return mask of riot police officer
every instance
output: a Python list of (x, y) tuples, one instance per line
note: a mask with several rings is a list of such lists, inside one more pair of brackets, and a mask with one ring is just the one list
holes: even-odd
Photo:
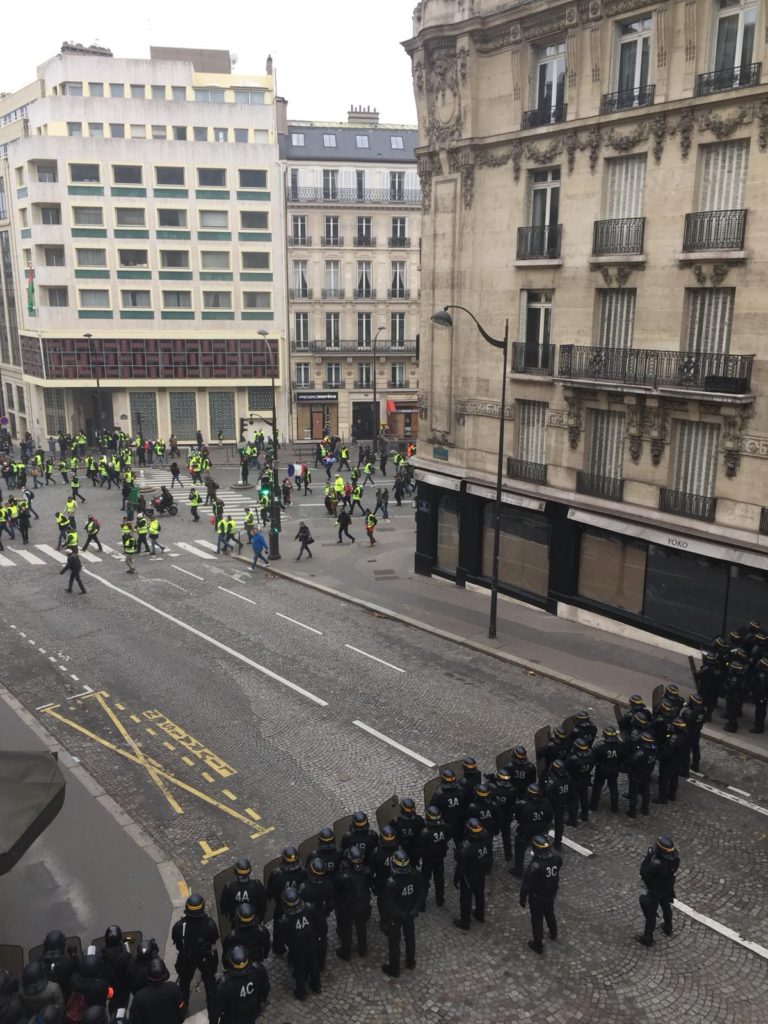
[(636, 936), (638, 942), (646, 946), (653, 946), (658, 907), (661, 906), (663, 917), (662, 929), (667, 936), (671, 936), (673, 930), (672, 917), (672, 903), (675, 897), (675, 876), (680, 864), (679, 854), (672, 839), (667, 836), (658, 836), (654, 847), (649, 847), (641, 864), (640, 875), (648, 891), (638, 898), (645, 918), (644, 934)]
[(66, 1003), (70, 993), (72, 975), (77, 968), (77, 958), (75, 954), (66, 950), (66, 936), (59, 930), (53, 930), (46, 934), (43, 944), (41, 959), (45, 967), (49, 980), (58, 984), (61, 989)]
[(705, 722), (711, 721), (720, 693), (720, 688), (722, 673), (719, 656), (715, 651), (705, 650), (702, 655), (702, 665), (694, 674), (698, 691), (702, 696), (705, 712)]
[(561, 850), (566, 810), (569, 814), (569, 825), (576, 817), (575, 790), (571, 788), (570, 777), (564, 761), (558, 758), (553, 761), (545, 777), (543, 785), (543, 792), (553, 808), (554, 849)]
[(266, 911), (267, 901), (265, 888), (260, 879), (252, 877), (252, 867), (250, 861), (244, 858), (237, 861), (234, 866), (235, 879), (227, 882), (221, 892), (220, 905), (221, 914), (229, 918), (230, 924), (234, 926), (236, 912), (239, 904), (245, 902), (249, 904), (258, 920), (263, 922)]
[(509, 862), (512, 857), (511, 824), (514, 817), (514, 805), (516, 801), (509, 771), (505, 768), (501, 768), (495, 773), (491, 786), (492, 799), (495, 807), (498, 832), (501, 836), (505, 861)]
[[(454, 885), (459, 891), (460, 916), (452, 921), (455, 926), (464, 930), (469, 930), (471, 926), (471, 915), (481, 924), (485, 918), (485, 888), (486, 876), (490, 873), (493, 861), (492, 840), (477, 818), (470, 818), (465, 824), (465, 837), (455, 850), (455, 858)], [(474, 900), (474, 911), (471, 909)]]
[(706, 715), (703, 698), (699, 693), (692, 693), (683, 707), (680, 714), (681, 719), (686, 722), (688, 735), (689, 755), (680, 773), (684, 777), (688, 777), (690, 768), (697, 773), (700, 765), (700, 738), (703, 725), (706, 719)]
[(473, 796), (475, 787), (481, 780), (481, 774), (476, 760), (472, 755), (464, 758), (462, 765), (463, 776), (459, 782), (459, 787), (464, 799), (465, 805), (469, 803)]
[(573, 728), (576, 735), (573, 739), (581, 737), (585, 739), (591, 748), (597, 734), (597, 729), (586, 710), (581, 710), (575, 715)]
[(680, 771), (688, 763), (689, 747), (687, 735), (687, 723), (681, 719), (675, 719), (672, 724), (672, 734), (659, 752), (659, 793), (655, 803), (665, 804), (669, 801), (674, 802), (676, 798)]
[(312, 860), (319, 858), (323, 861), (327, 877), (333, 880), (342, 858), (343, 854), (336, 844), (334, 830), (329, 827), (323, 827), (318, 834), (318, 846), (308, 855), (306, 863), (308, 867)]
[(626, 815), (634, 819), (637, 815), (637, 806), (638, 796), (641, 800), (641, 812), (644, 816), (649, 814), (650, 794), (650, 782), (656, 762), (656, 745), (652, 733), (645, 731), (641, 734), (639, 746), (630, 755), (627, 761), (627, 770), (629, 786), (629, 808)]
[(384, 919), (382, 907), (383, 892), (391, 873), (391, 859), (398, 847), (397, 834), (392, 823), (381, 828), (379, 844), (373, 852), (368, 861), (368, 865), (371, 871), (371, 884), (376, 897), (381, 931), (385, 931)]
[(547, 741), (542, 748), (536, 751), (536, 759), (543, 761), (541, 775), (542, 780), (554, 759), (566, 757), (569, 746), (567, 731), (560, 726), (556, 726)]
[(132, 960), (131, 954), (123, 944), (122, 937), (122, 931), (119, 926), (113, 925), (106, 928), (101, 955), (101, 974), (113, 986), (114, 994), (110, 1003), (110, 1009), (116, 1009), (123, 1008), (127, 1005), (130, 994), (127, 978), (127, 970)]
[(147, 983), (136, 993), (131, 1008), (130, 1018), (131, 1024), (179, 1024), (185, 1019), (187, 1003), (179, 986), (169, 980), (169, 973), (163, 960), (156, 957), (150, 961), (147, 973)]
[(444, 877), (444, 869), (449, 837), (448, 831), (443, 821), (439, 808), (432, 804), (426, 810), (426, 820), (418, 838), (417, 847), (421, 863), (423, 883), (423, 892), (422, 911), (425, 908), (430, 879), (434, 878), (435, 890), (435, 901), (437, 906), (443, 906), (445, 886)]
[(148, 982), (148, 975), (150, 966), (153, 960), (159, 957), (159, 950), (155, 939), (141, 941), (137, 948), (134, 959), (129, 963), (126, 972), (126, 979), (131, 994), (135, 996)]
[(546, 834), (553, 821), (554, 814), (552, 806), (543, 794), (538, 783), (533, 782), (527, 787), (525, 800), (517, 802), (515, 806), (515, 814), (517, 825), (514, 843), (514, 865), (510, 872), (514, 877), (523, 878), (523, 873), (525, 852), (536, 834)]
[(517, 800), (523, 799), (528, 785), (536, 780), (536, 767), (529, 762), (525, 746), (518, 745), (513, 748), (511, 761), (506, 767), (510, 774), (512, 784)]
[(416, 967), (415, 921), (423, 902), (422, 881), (421, 874), (411, 865), (407, 852), (399, 848), (392, 857), (391, 866), (392, 873), (385, 886), (382, 907), (385, 919), (389, 953), (388, 962), (382, 965), (382, 971), (392, 977), (398, 977), (400, 973), (400, 943), (401, 931), (404, 938), (406, 966), (409, 970)]
[[(594, 757), (587, 739), (583, 736), (579, 736), (574, 742), (571, 753), (566, 763), (572, 785), (580, 806), (580, 816), (582, 821), (588, 821), (589, 813), (589, 801), (591, 777), (594, 764)], [(568, 822), (575, 826), (576, 822)]]
[(267, 972), (262, 964), (251, 964), (245, 947), (238, 945), (231, 949), (224, 976), (220, 979), (216, 995), (215, 1024), (252, 1024), (259, 1018), (270, 991), (270, 984)]
[(358, 811), (353, 814), (351, 826), (342, 839), (342, 851), (346, 852), (353, 846), (359, 847), (366, 862), (372, 854), (379, 841), (378, 833), (372, 829), (367, 815), (363, 811)]
[(215, 947), (219, 937), (218, 929), (215, 923), (205, 912), (205, 900), (198, 894), (191, 894), (186, 900), (184, 914), (182, 918), (174, 924), (171, 935), (172, 941), (177, 951), (176, 970), (184, 1002), (188, 1005), (191, 983), (195, 974), (199, 970), (204, 986), (209, 1019), (213, 1022), (214, 1004), (216, 989), (216, 972), (218, 964), (218, 954)]
[(479, 781), (475, 787), (473, 797), (466, 809), (467, 818), (474, 817), (478, 819), (491, 837), (495, 837), (499, 832), (498, 812), (492, 796), (491, 786), (486, 781)]
[(619, 809), (618, 776), (624, 755), (624, 747), (616, 728), (606, 727), (602, 732), (602, 739), (593, 745), (592, 751), (595, 764), (595, 770), (590, 805), (590, 809), (595, 812), (598, 808), (603, 785), (607, 785), (610, 797), (610, 806), (612, 813), (617, 813)]
[(406, 851), (413, 867), (418, 868), (418, 862), (417, 839), (424, 825), (424, 819), (417, 812), (415, 802), (410, 798), (405, 798), (400, 801), (400, 814), (393, 820), (392, 824), (395, 829), (399, 846)]
[(766, 707), (768, 703), (768, 657), (761, 657), (758, 661), (752, 683), (752, 693), (755, 710), (753, 726), (750, 730), (751, 733), (763, 733), (766, 714)]
[(628, 739), (632, 726), (634, 717), (637, 712), (643, 710), (647, 710), (645, 702), (640, 694), (632, 694), (629, 699), (629, 707), (621, 716), (618, 723), (619, 730), (624, 740)]
[[(680, 693), (679, 687), (675, 683), (670, 683), (665, 686), (660, 703), (664, 700), (672, 709), (673, 715), (677, 715), (682, 707), (684, 700)], [(655, 713), (658, 708), (654, 708)]]
[(276, 955), (283, 955), (285, 948), (280, 938), (280, 931), (278, 923), (282, 914), (282, 903), (280, 898), (284, 889), (290, 885), (297, 889), (306, 880), (307, 872), (300, 862), (296, 848), (292, 846), (287, 846), (282, 850), (281, 861), (271, 872), (267, 881), (266, 890), (267, 900), (274, 900), (273, 923), (273, 950)]
[(280, 940), (288, 949), (295, 982), (295, 997), (302, 1002), (307, 999), (307, 982), (314, 993), (321, 993), (321, 985), (319, 951), (319, 937), (315, 910), (304, 902), (296, 888), (290, 885), (282, 892), (281, 901), (283, 912), (279, 922)]
[(723, 731), (738, 732), (738, 718), (740, 714), (743, 700), (746, 672), (746, 663), (737, 657), (731, 661), (725, 680), (724, 689), (726, 700), (726, 715), (727, 721)]
[(559, 884), (560, 870), (563, 863), (562, 856), (552, 849), (549, 838), (544, 834), (535, 835), (532, 842), (533, 856), (524, 873), (520, 891), (520, 905), (524, 908), (528, 904), (530, 913), (533, 938), (528, 944), (533, 951), (539, 954), (543, 954), (543, 926), (545, 919), (551, 940), (557, 939), (558, 929), (554, 906)]
[(101, 962), (99, 957), (94, 954), (87, 954), (81, 958), (77, 970), (71, 975), (71, 992), (81, 994), (89, 1007), (96, 1005), (105, 1006), (114, 994), (114, 990), (108, 981), (104, 979), (101, 973)]
[(370, 914), (370, 892), (372, 881), (370, 868), (366, 865), (362, 850), (356, 846), (351, 846), (334, 880), (336, 891), (337, 908), (336, 912), (340, 944), (336, 952), (341, 959), (349, 961), (351, 957), (352, 934), (353, 926), (356, 932), (358, 955), (367, 956), (367, 927)]
[(463, 824), (463, 812), (464, 806), (455, 773), (450, 769), (443, 769), (440, 774), (440, 788), (432, 795), (432, 803), (441, 813), (445, 826), (454, 842), (457, 846), (461, 839)]
[(225, 938), (222, 943), (224, 965), (229, 962), (231, 951), (237, 946), (244, 947), (251, 963), (260, 963), (268, 957), (271, 946), (271, 940), (269, 931), (263, 923), (257, 919), (254, 908), (248, 902), (240, 902), (237, 907), (233, 930)]
[(315, 913), (315, 921), (318, 931), (318, 946), (319, 968), (321, 973), (325, 966), (327, 951), (328, 919), (336, 904), (336, 894), (333, 881), (327, 875), (325, 864), (321, 858), (316, 858), (309, 863), (307, 880), (302, 885), (300, 889), (301, 898), (312, 907)]

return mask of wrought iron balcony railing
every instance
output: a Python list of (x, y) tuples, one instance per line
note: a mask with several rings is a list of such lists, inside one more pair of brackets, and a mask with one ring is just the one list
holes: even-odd
[(376, 247), (376, 238), (369, 235), (357, 235), (355, 239), (355, 247)]
[(388, 290), (387, 294), (389, 299), (410, 299), (410, 290), (405, 288), (394, 288)]
[(339, 380), (323, 380), (323, 389), (344, 389), (346, 386), (346, 382), (342, 380), (338, 379)]
[(512, 349), (511, 372), (535, 375), (552, 376), (554, 371), (555, 359), (555, 345), (549, 345), (529, 344), (525, 342), (513, 342)]
[(333, 235), (327, 235), (325, 236), (321, 236), (321, 245), (327, 247), (338, 247), (343, 246), (344, 242), (343, 236)]
[(417, 206), (421, 204), (422, 194), (421, 189), (412, 189), (392, 190), (388, 188), (370, 189), (344, 188), (326, 188), (319, 187), (305, 187), (287, 188), (287, 200), (291, 203), (319, 203), (362, 204), (391, 204)]
[(312, 299), (313, 292), (311, 288), (291, 288), (289, 291), (289, 298), (293, 300), (305, 300)]
[(554, 106), (541, 106), (523, 113), (522, 128), (527, 129), (550, 124), (560, 123), (566, 120), (567, 110), (567, 105), (563, 103), (559, 103)]
[(579, 470), (577, 474), (577, 483), (576, 488), (577, 492), (610, 500), (623, 501), (623, 489), (624, 479)]
[(673, 514), (711, 522), (715, 520), (716, 504), (716, 498), (698, 494), (693, 494), (677, 491), (662, 487), (659, 496), (659, 510)]
[(344, 289), (340, 288), (323, 288), (321, 292), (322, 299), (344, 299)]
[(289, 236), (288, 240), (288, 244), (294, 246), (311, 246), (312, 242), (311, 236), (303, 235), (299, 235), (297, 236)]
[(396, 248), (406, 248), (410, 247), (410, 238), (403, 236), (389, 236), (389, 247)]
[(542, 259), (558, 259), (560, 254), (561, 225), (535, 225), (518, 227), (517, 250), (517, 260)]
[[(342, 353), (348, 354), (371, 355), (373, 351), (372, 341), (327, 339), (310, 341), (298, 340), (291, 340), (291, 351), (299, 353), (323, 353), (331, 355)], [(409, 355), (415, 355), (417, 351), (417, 344), (415, 340), (392, 341), (380, 339), (376, 345), (376, 356), (390, 355), (395, 357)]]
[(606, 114), (637, 107), (653, 105), (655, 96), (655, 85), (651, 84), (628, 90), (623, 90), (603, 95), (601, 102), (601, 114)]
[(670, 351), (566, 345), (561, 345), (558, 369), (559, 379), (602, 381), (655, 388), (671, 387), (729, 394), (745, 394), (750, 391), (753, 356), (695, 351)]
[(603, 220), (594, 222), (593, 229), (593, 256), (616, 254), (641, 254), (643, 249), (645, 217), (637, 218), (623, 218)]
[(724, 91), (759, 85), (761, 74), (761, 63), (758, 62), (714, 71), (698, 75), (695, 92), (696, 96), (704, 96)]
[(370, 288), (357, 288), (353, 290), (353, 298), (360, 300), (371, 300), (376, 298), (376, 289)]
[(686, 214), (683, 244), (683, 250), (687, 252), (726, 249), (743, 250), (747, 212), (746, 208), (735, 210), (725, 210), (705, 211)]
[(539, 463), (508, 457), (507, 460), (507, 476), (512, 478), (534, 483), (545, 485), (547, 481), (547, 464)]

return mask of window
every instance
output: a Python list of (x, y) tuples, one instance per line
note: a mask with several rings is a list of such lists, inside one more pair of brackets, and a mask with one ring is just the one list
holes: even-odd
[(104, 138), (104, 128), (103, 123), (89, 123), (88, 128), (89, 136), (92, 138)]
[(73, 137), (82, 137), (82, 124), (79, 122), (67, 122), (67, 130), (68, 136)]
[(156, 182), (158, 186), (184, 186), (185, 182), (185, 168), (173, 166), (157, 166), (155, 169)]
[(642, 614), (646, 568), (646, 544), (632, 539), (600, 530), (590, 528), (584, 530), (581, 537), (578, 591), (580, 596), (614, 607), (638, 614)]
[[(554, 168), (547, 170), (538, 170), (530, 172), (529, 181), (531, 193), (530, 205), (531, 213), (531, 225), (537, 228), (544, 229), (558, 225), (559, 210), (560, 168)], [(545, 233), (542, 229), (542, 244), (546, 247)]]
[(78, 248), (75, 253), (78, 267), (107, 267), (106, 253), (106, 249)]
[(51, 267), (63, 267), (65, 264), (64, 249), (57, 247), (46, 247), (44, 251), (45, 259), (45, 265)]
[(146, 89), (145, 85), (141, 84), (131, 84), (130, 88), (130, 92), (131, 98), (136, 99), (146, 99)]
[(536, 123), (553, 123), (563, 119), (563, 114), (565, 79), (565, 41), (538, 48), (535, 69), (535, 87), (534, 106), (541, 116)]
[(746, 3), (739, 0), (719, 0), (717, 18), (714, 61), (714, 71), (725, 72), (730, 70), (734, 72), (734, 87), (740, 84), (740, 73), (748, 69), (752, 62), (754, 45), (757, 10), (756, 4)]
[(367, 260), (357, 262), (357, 298), (370, 298), (374, 297), (372, 285), (372, 262)]
[[(534, 594), (543, 596), (547, 594), (549, 578), (549, 530), (546, 518), (541, 514), (522, 509), (504, 507), (501, 512), (499, 542), (499, 579), (506, 584)], [(488, 502), (483, 509), (482, 572), (485, 577), (492, 577), (495, 527), (495, 510), (493, 502)]]
[(406, 368), (404, 363), (397, 362), (391, 364), (390, 375), (390, 386), (394, 388), (405, 387), (407, 384)]
[(110, 83), (110, 96), (113, 98), (123, 98), (125, 95), (125, 86), (121, 83)]
[(265, 170), (249, 169), (239, 169), (239, 188), (246, 189), (252, 188), (263, 189), (267, 187), (267, 174)]
[(311, 383), (311, 367), (309, 363), (297, 363), (295, 366), (295, 383), (297, 387), (309, 387)]
[(146, 125), (142, 124), (130, 124), (130, 137), (133, 139), (146, 139)]
[(308, 260), (294, 260), (292, 263), (292, 287), (294, 291), (294, 297), (299, 298), (308, 298)]
[(136, 392), (129, 392), (129, 401), (131, 429), (133, 438), (140, 433), (147, 438), (156, 438), (160, 436), (157, 415), (157, 396), (154, 391), (140, 391)]
[(226, 170), (219, 168), (198, 168), (197, 173), (198, 185), (201, 187), (209, 187), (222, 188), (226, 187)]
[(189, 267), (189, 252), (184, 250), (160, 250), (161, 267), (171, 269), (185, 269)]
[(299, 172), (297, 168), (291, 168), (289, 172), (289, 198), (296, 200), (298, 198), (299, 190)]
[(304, 133), (291, 133), (291, 143), (293, 146), (302, 147), (305, 145), (305, 140)]
[(127, 268), (138, 267), (148, 267), (148, 250), (118, 249), (118, 260), (119, 266)]
[(230, 309), (232, 304), (231, 301), (231, 293), (220, 291), (203, 291), (203, 307), (206, 309)]
[(68, 289), (65, 287), (49, 287), (46, 289), (47, 303), (48, 307), (68, 307)]
[(206, 88), (193, 88), (195, 102), (212, 102), (221, 103), (225, 102), (225, 91), (223, 88), (211, 87)]
[(309, 316), (307, 312), (293, 313), (293, 338), (297, 346), (309, 343)]
[(193, 133), (194, 141), (199, 142), (208, 142), (208, 131), (207, 127), (198, 126), (193, 128)]
[(370, 362), (360, 362), (357, 367), (357, 377), (356, 386), (359, 388), (370, 388), (372, 385), (372, 367)]
[(603, 348), (627, 349), (632, 348), (636, 290), (617, 288), (598, 290), (598, 309), (599, 313), (598, 336), (598, 345)]
[(407, 233), (407, 223), (405, 217), (393, 217), (391, 223), (392, 230), (391, 234), (392, 240), (392, 244), (396, 246), (405, 244)]
[(291, 238), (292, 244), (298, 245), (307, 244), (307, 219), (306, 215), (292, 215), (291, 222)]
[(517, 403), (518, 420), (517, 439), (517, 457), (522, 461), (542, 465), (546, 463), (545, 448), (545, 435), (548, 404), (544, 402), (522, 400)]
[(330, 387), (339, 387), (341, 383), (341, 365), (338, 363), (328, 363), (326, 366), (326, 384)]
[(552, 303), (552, 291), (526, 291), (521, 294), (521, 336), (525, 338), (524, 363), (525, 368), (542, 369), (548, 368), (550, 361), (550, 346)]
[(719, 428), (718, 424), (699, 422), (682, 421), (676, 421), (676, 435), (671, 476), (671, 485), (673, 490), (686, 494), (713, 497), (718, 453)]
[(115, 165), (113, 168), (113, 180), (115, 184), (141, 185), (143, 181), (143, 168), (139, 165)]
[(151, 304), (150, 299), (150, 292), (147, 290), (121, 290), (121, 304), (123, 308), (150, 308)]
[(197, 404), (197, 394), (193, 391), (169, 391), (169, 405), (171, 424), (171, 432), (181, 440), (194, 438), (198, 427)]
[(391, 201), (402, 201), (405, 197), (405, 171), (389, 171), (389, 188)]
[(735, 290), (727, 288), (687, 289), (687, 318), (685, 348), (687, 352), (714, 353), (723, 354), (729, 352)]
[(26, 409), (24, 391), (22, 386), (17, 385), (16, 390), (16, 409), (22, 414), (26, 414)]
[(37, 178), (38, 182), (50, 183), (54, 183), (58, 181), (57, 168), (57, 164), (39, 164), (37, 167)]
[[(41, 222), (44, 225), (61, 225), (61, 211), (60, 206), (56, 206), (41, 206), (40, 210)], [(75, 223), (78, 223), (76, 215), (75, 216)], [(74, 209), (76, 214), (77, 208)]]
[(164, 308), (169, 309), (179, 308), (180, 309), (187, 309), (191, 308), (191, 291), (162, 291), (163, 303)]
[(619, 46), (617, 78), (617, 90), (620, 94), (619, 107), (624, 108), (646, 102), (645, 91), (649, 83), (649, 72), (651, 41), (652, 17), (648, 15), (618, 24)]
[(120, 123), (110, 123), (110, 138), (125, 138), (125, 125)]
[(323, 143), (324, 147), (329, 148), (336, 148), (336, 136), (331, 134), (323, 134)]
[(683, 629), (697, 635), (712, 636), (722, 632), (728, 573), (728, 563), (650, 543), (648, 547), (644, 617), (663, 624), (666, 629)]
[(326, 260), (324, 266), (324, 289), (326, 298), (338, 298), (341, 294), (340, 290), (341, 286), (341, 264), (339, 260)]
[(363, 170), (355, 170), (356, 192), (356, 198), (359, 200), (365, 200), (366, 172)]
[(99, 183), (100, 179), (100, 169), (98, 164), (82, 164), (78, 163), (69, 165), (70, 175), (70, 180), (74, 183)]
[(87, 207), (77, 206), (73, 208), (73, 216), (75, 225), (103, 225), (103, 211), (101, 207)]
[(228, 251), (201, 251), (201, 267), (204, 269), (229, 271), (230, 267), (230, 255)]
[(730, 142), (711, 144), (699, 147), (699, 176), (697, 204), (698, 211), (730, 210), (743, 209), (745, 205), (745, 188), (749, 151), (749, 140), (739, 140)]
[(92, 97), (104, 97), (104, 84), (100, 82), (89, 82), (89, 95)]
[(326, 245), (338, 245), (340, 240), (339, 231), (339, 220), (338, 216), (326, 216), (324, 220), (324, 241)]
[(109, 308), (109, 291), (105, 289), (80, 289), (79, 294), (79, 304), (81, 308)]
[(225, 127), (213, 127), (213, 136), (214, 142), (221, 143), (228, 143), (228, 129)]
[(402, 150), (404, 147), (403, 140), (403, 136), (391, 136), (390, 139), (391, 149)]
[(153, 124), (151, 127), (151, 136), (153, 140), (166, 140), (167, 136), (167, 125), (161, 125)]
[(337, 312), (326, 312), (325, 317), (325, 340), (329, 347), (338, 347), (340, 339), (340, 314)]
[(176, 125), (172, 127), (172, 136), (175, 141), (187, 141), (188, 134), (188, 130), (187, 126), (180, 126)]
[(243, 308), (248, 309), (271, 309), (271, 293), (267, 291), (243, 291)]
[(370, 244), (372, 239), (372, 218), (368, 216), (357, 217), (357, 244)]
[(240, 221), (241, 229), (246, 230), (269, 230), (269, 216), (267, 211), (240, 211)]
[(356, 147), (362, 149), (369, 149), (369, 137), (366, 135), (356, 135)]
[(391, 262), (391, 279), (390, 297), (402, 299), (407, 297), (406, 280), (406, 265), (405, 261), (396, 260)]
[(459, 558), (459, 514), (457, 498), (450, 494), (445, 494), (439, 499), (438, 510), (436, 560), (437, 567), (447, 572), (455, 572)]
[(589, 411), (588, 465), (590, 474), (619, 480), (623, 474), (623, 453), (625, 413), (594, 409)]
[(60, 88), (61, 95), (76, 96), (80, 97), (83, 96), (83, 82), (62, 82)]
[(357, 334), (358, 348), (362, 347), (366, 348), (370, 346), (372, 339), (372, 314), (365, 312), (357, 312)]
[(228, 226), (228, 214), (226, 211), (202, 210), (199, 213), (201, 229), (226, 229)]
[(176, 102), (186, 102), (186, 86), (172, 86), (172, 100)]
[(646, 155), (643, 154), (609, 159), (605, 160), (604, 197), (603, 203), (605, 220), (643, 217), (643, 205), (646, 168)]
[(242, 268), (245, 270), (270, 270), (270, 252), (242, 252)]
[(164, 101), (166, 98), (166, 87), (163, 85), (151, 85), (151, 96), (152, 100), (159, 101), (157, 100)]
[(236, 144), (247, 144), (249, 140), (248, 135), (248, 129), (238, 128), (234, 128), (234, 140)]
[(25, 228), (29, 226), (29, 209), (25, 207), (20, 210), (21, 225)]
[(118, 208), (115, 211), (117, 226), (135, 226), (144, 227), (146, 222), (146, 211), (142, 208), (128, 207)]
[(234, 93), (235, 103), (243, 105), (264, 105), (264, 90), (255, 88), (235, 88)]
[(179, 209), (161, 209), (158, 209), (158, 223), (159, 227), (177, 228), (187, 228), (188, 224), (187, 211)]
[(323, 199), (328, 200), (338, 200), (338, 171), (331, 169), (323, 169)]
[(390, 315), (390, 342), (393, 347), (398, 347), (405, 341), (406, 333), (406, 314), (403, 312), (392, 312)]

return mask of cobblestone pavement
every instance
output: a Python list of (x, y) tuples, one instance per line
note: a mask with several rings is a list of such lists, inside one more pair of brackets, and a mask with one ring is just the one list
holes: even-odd
[[(570, 714), (582, 702), (573, 689), (367, 613), (263, 572), (189, 555), (174, 559), (140, 559), (138, 576), (125, 576), (121, 562), (108, 556), (86, 566), (88, 596), (67, 595), (52, 563), (5, 574), (0, 624), (5, 642), (0, 678), (126, 810), (180, 866), (190, 886), (210, 896), (212, 876), (243, 853), (259, 864), (358, 806), (371, 812), (393, 792), (416, 796), (435, 771), (359, 727), (360, 721), (436, 765), (471, 752), (490, 770), (496, 753), (521, 740), (531, 745), (536, 728)], [(677, 894), (686, 904), (755, 942), (768, 946), (765, 819), (768, 808), (768, 765), (706, 743), (702, 766), (713, 792), (683, 782), (678, 804), (634, 821), (604, 811), (569, 834), (595, 856), (568, 851), (558, 906), (562, 937), (539, 958), (528, 950), (529, 920), (517, 902), (517, 886), (498, 861), (493, 874), (487, 922), (465, 935), (449, 925), (458, 905), (452, 888), (445, 909), (431, 908), (418, 922), (418, 968), (394, 982), (381, 973), (385, 941), (373, 924), (369, 958), (346, 965), (330, 956), (322, 995), (301, 1006), (292, 1000), (284, 963), (268, 963), (274, 987), (266, 1022), (443, 1021), (448, 1022), (587, 1021), (764, 1022), (767, 961), (705, 925), (676, 913), (676, 934), (647, 951), (633, 940), (640, 926), (638, 865), (644, 850), (658, 832), (671, 831), (683, 854)], [(115, 495), (86, 492), (107, 543), (117, 548)], [(34, 541), (52, 543), (53, 495), (41, 493)], [(177, 541), (199, 536), (180, 518), (163, 521), (163, 538), (178, 552)], [(597, 700), (585, 702), (600, 725), (613, 721), (612, 707)]]

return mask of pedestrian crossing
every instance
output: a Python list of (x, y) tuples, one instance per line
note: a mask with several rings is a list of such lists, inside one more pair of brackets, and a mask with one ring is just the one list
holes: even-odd
[[(65, 563), (67, 553), (48, 544), (35, 544), (24, 548), (20, 547), (16, 548), (6, 543), (4, 552), (0, 553), (0, 569), (8, 569), (19, 568), (23, 566), (49, 566), (53, 563), (60, 567)], [(107, 544), (102, 542), (102, 551), (98, 554), (80, 549), (78, 553), (84, 562), (92, 564), (100, 563), (109, 558), (123, 562), (124, 556), (121, 552)], [(166, 550), (164, 557), (176, 558), (180, 557), (180, 552)], [(177, 547), (186, 548), (191, 546), (178, 543)], [(193, 548), (193, 554), (198, 554), (197, 550)], [(204, 557), (214, 558), (213, 554)]]

